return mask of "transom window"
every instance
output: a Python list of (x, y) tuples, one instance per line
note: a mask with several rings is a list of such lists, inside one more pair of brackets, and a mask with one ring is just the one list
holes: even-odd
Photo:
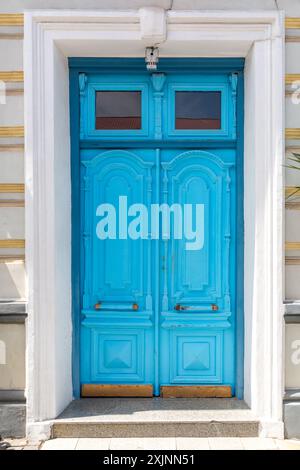
[(175, 129), (180, 130), (191, 129), (189, 130), (200, 129), (221, 129), (221, 92), (217, 91), (175, 91)]
[(98, 130), (122, 130), (141, 129), (141, 91), (120, 91), (96, 91), (96, 109), (95, 128)]

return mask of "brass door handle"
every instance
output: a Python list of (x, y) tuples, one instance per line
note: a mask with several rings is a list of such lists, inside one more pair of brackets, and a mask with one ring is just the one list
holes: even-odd
[(94, 306), (95, 311), (96, 310), (100, 310), (101, 309), (105, 311), (106, 310), (110, 311), (115, 310), (127, 311), (131, 309), (133, 310), (137, 310), (140, 308), (139, 307), (138, 303), (134, 303), (130, 304), (126, 303), (116, 303), (104, 302), (98, 301)]
[[(179, 311), (185, 311), (187, 310), (193, 311), (201, 310), (199, 311), (207, 310), (207, 307), (200, 305), (202, 306), (192, 305), (194, 306), (189, 306), (178, 304), (176, 304), (174, 308), (174, 310)], [(219, 308), (218, 305), (214, 304), (211, 304), (211, 309), (212, 311), (216, 311), (220, 309)]]

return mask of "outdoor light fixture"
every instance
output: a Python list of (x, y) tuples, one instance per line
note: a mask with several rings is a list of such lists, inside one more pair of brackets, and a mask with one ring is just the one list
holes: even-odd
[(153, 71), (157, 70), (157, 66), (159, 58), (159, 51), (157, 47), (147, 47), (145, 50), (145, 59), (147, 70), (152, 71)]

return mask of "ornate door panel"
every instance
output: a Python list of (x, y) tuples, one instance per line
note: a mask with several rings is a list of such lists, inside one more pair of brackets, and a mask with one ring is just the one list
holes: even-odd
[(201, 150), (169, 150), (162, 153), (162, 186), (166, 201), (170, 206), (177, 202), (182, 209), (183, 237), (177, 240), (174, 233), (170, 240), (163, 240), (161, 250), (163, 254), (162, 262), (161, 305), (161, 384), (216, 384), (225, 383), (234, 387), (234, 318), (233, 314), (235, 295), (235, 152), (228, 150), (210, 152)]
[(153, 188), (153, 151), (139, 151), (112, 150), (108, 151), (86, 152), (81, 161), (83, 206), (83, 251), (84, 263), (81, 354), (82, 358), (82, 383), (153, 383), (153, 369), (152, 362), (145, 359), (153, 356), (153, 310), (151, 241), (129, 238), (127, 231), (128, 226), (126, 218), (127, 208), (134, 209), (134, 204), (142, 204), (147, 208), (151, 204)]

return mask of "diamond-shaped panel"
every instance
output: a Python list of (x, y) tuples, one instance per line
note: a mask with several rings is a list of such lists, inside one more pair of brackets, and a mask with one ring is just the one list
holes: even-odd
[(183, 344), (183, 370), (209, 370), (210, 366), (210, 347), (209, 343), (201, 342), (187, 342)]
[(127, 369), (132, 367), (132, 341), (118, 340), (106, 340), (103, 345), (104, 353), (104, 367), (112, 369), (116, 368), (117, 369)]

